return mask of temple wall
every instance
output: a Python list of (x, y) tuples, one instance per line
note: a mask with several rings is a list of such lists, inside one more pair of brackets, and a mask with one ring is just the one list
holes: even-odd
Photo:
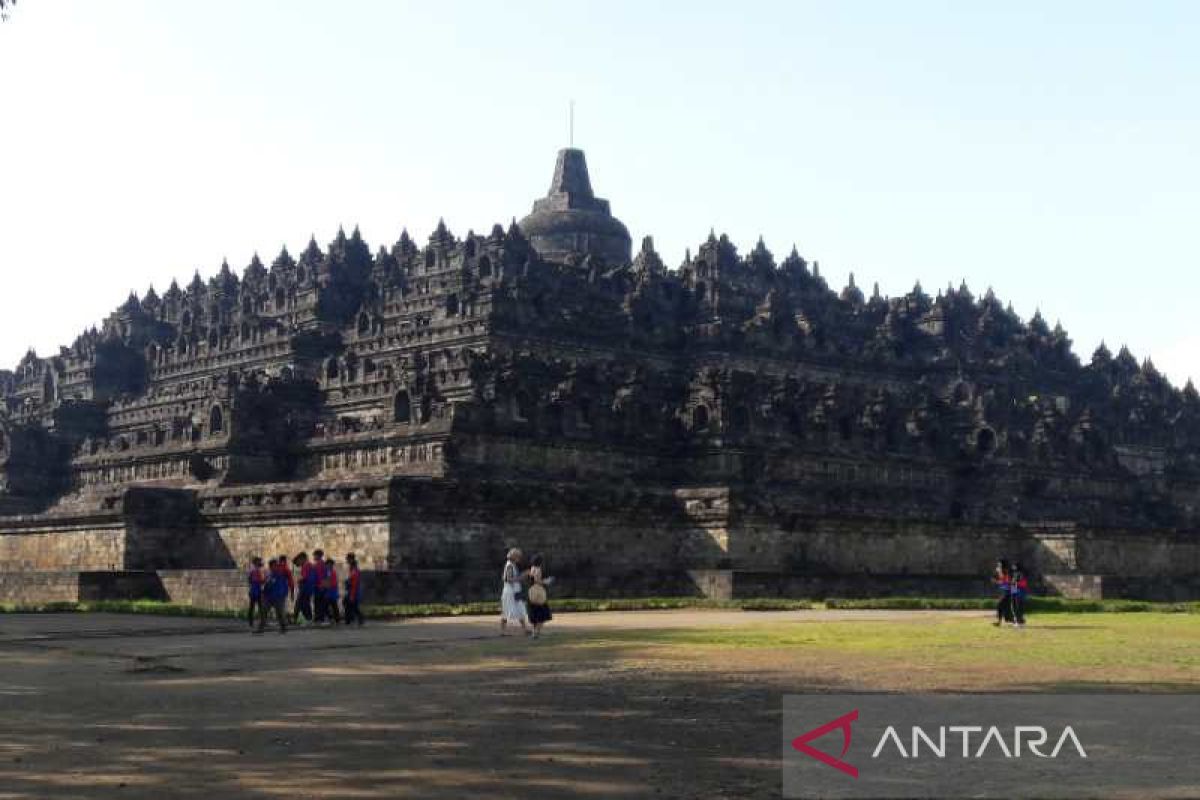
[(35, 571), (31, 570), (20, 570), (10, 571), (6, 569), (0, 573), (0, 603), (35, 603), (74, 602), (80, 599), (80, 580), (78, 571), (64, 570)]
[(1080, 572), (1137, 578), (1151, 578), (1167, 580), (1200, 579), (1200, 536), (1147, 532), (1088, 532), (1078, 537), (1077, 548)]
[(743, 506), (735, 489), (716, 485), (668, 491), (627, 484), (590, 487), (569, 484), (366, 479), (357, 481), (229, 487), (199, 492), (158, 489), (131, 490), (103, 501), (105, 510), (73, 517), (27, 517), (0, 521), (0, 599), (34, 602), (81, 597), (149, 596), (202, 605), (240, 603), (241, 574), (250, 557), (323, 549), (341, 564), (352, 550), (371, 579), (367, 595), (373, 603), (457, 602), (492, 598), (507, 548), (546, 555), (549, 572), (560, 579), (557, 594), (594, 597), (706, 594), (720, 596), (990, 595), (989, 575), (997, 556), (1021, 560), (1042, 590), (1081, 596), (1139, 596), (1158, 599), (1200, 598), (1200, 536), (1163, 530), (1089, 529), (1055, 520), (1008, 526), (793, 513), (786, 505), (771, 509)]
[(790, 530), (770, 520), (737, 521), (730, 535), (731, 560), (741, 568), (757, 570), (781, 570), (813, 574), (965, 575), (970, 574), (988, 575), (998, 556), (1022, 558), (1026, 536), (1019, 530), (991, 527), (890, 520), (851, 519), (808, 519), (793, 523), (796, 527)]
[(355, 552), (361, 566), (367, 568), (388, 563), (389, 524), (385, 518), (365, 519), (348, 519), (316, 520), (309, 522), (237, 524), (215, 530), (223, 551), (218, 556), (227, 563), (240, 566), (248, 563), (250, 558), (257, 555), (266, 560), (280, 554), (286, 554), (290, 557), (301, 551), (310, 553), (318, 547), (341, 565), (347, 552)]
[(79, 570), (110, 570), (123, 568), (125, 557), (125, 526), (118, 520), (70, 524), (4, 524), (0, 529), (0, 576), (26, 571)]

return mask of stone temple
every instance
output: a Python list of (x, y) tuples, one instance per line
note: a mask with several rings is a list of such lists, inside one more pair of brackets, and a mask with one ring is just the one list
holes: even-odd
[(441, 223), (422, 246), (406, 232), (373, 254), (357, 230), (263, 263), (257, 256), (238, 274), (225, 263), (214, 277), (132, 296), (103, 322), (48, 358), (29, 352), (0, 382), (0, 600), (35, 600), (143, 596), (212, 604), (241, 602), (243, 568), (250, 556), (313, 550), (359, 554), (372, 602), (492, 598), (506, 547), (545, 552), (561, 594), (592, 596), (668, 594), (827, 596), (892, 593), (979, 595), (996, 556), (1022, 559), (1043, 591), (1088, 596), (1197, 597), (1200, 592), (1200, 399), (1192, 384), (1178, 391), (1148, 362), (1101, 346), (1083, 365), (1062, 328), (1035, 316), (1026, 323), (991, 293), (976, 298), (965, 286), (888, 298), (850, 284), (836, 292), (796, 250), (778, 261), (761, 240), (743, 255), (729, 239), (711, 234), (676, 270), (667, 269), (647, 236), (634, 254), (628, 230), (593, 191), (583, 151), (560, 151), (549, 192), (520, 223), (457, 237)]

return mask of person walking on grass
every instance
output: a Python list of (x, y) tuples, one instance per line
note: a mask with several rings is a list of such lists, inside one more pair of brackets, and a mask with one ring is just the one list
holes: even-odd
[(999, 593), (999, 599), (997, 605), (995, 626), (1000, 626), (1005, 622), (1012, 622), (1012, 601), (1010, 585), (1010, 567), (1007, 559), (1001, 558), (997, 562), (992, 579), (995, 586)]
[(268, 618), (268, 612), (273, 612), (277, 618), (281, 635), (286, 633), (286, 619), (287, 615), (286, 606), (288, 598), (290, 578), (290, 569), (286, 556), (281, 556), (270, 561), (270, 567), (263, 593), (265, 604), (260, 619), (258, 631), (262, 632), (265, 628)]
[(1014, 627), (1022, 629), (1025, 625), (1025, 606), (1028, 595), (1028, 579), (1018, 563), (1014, 562), (1011, 566), (1011, 573), (1009, 578), (1011, 603), (1011, 621)]
[(314, 606), (314, 623), (319, 624), (327, 623), (327, 606), (323, 589), (325, 581), (325, 565), (324, 550), (316, 549), (313, 553), (313, 560), (311, 577), (313, 593), (312, 601)]
[(338, 578), (334, 559), (330, 557), (325, 560), (322, 582), (323, 601), (327, 617), (334, 626), (342, 621), (339, 609), (339, 593)]
[(356, 620), (359, 627), (363, 627), (364, 619), (360, 606), (362, 593), (361, 574), (355, 554), (351, 552), (346, 555), (348, 576), (345, 582), (344, 613), (344, 623), (349, 625)]
[(300, 573), (300, 577), (293, 614), (293, 623), (298, 624), (302, 616), (308, 624), (313, 622), (313, 610), (312, 606), (315, 577), (313, 573), (313, 567), (306, 552), (301, 552), (293, 559), (293, 563)]
[(523, 557), (519, 549), (511, 548), (506, 555), (506, 561), (502, 572), (501, 617), (500, 623), (501, 635), (506, 635), (508, 622), (515, 622), (519, 624), (526, 635), (530, 635), (527, 607), (523, 595), (523, 576), (520, 570), (520, 563)]
[(548, 601), (547, 586), (552, 580), (544, 576), (544, 560), (541, 554), (534, 554), (531, 559), (528, 574), (529, 587), (527, 592), (528, 598), (528, 612), (529, 620), (532, 626), (532, 638), (536, 639), (540, 637), (543, 625), (552, 619), (552, 615)]
[(255, 613), (259, 615), (260, 619), (265, 625), (264, 592), (267, 576), (264, 570), (261, 557), (255, 555), (251, 560), (251, 566), (247, 573), (249, 603), (247, 613), (247, 623), (252, 632), (261, 631), (261, 624), (257, 631), (255, 629)]

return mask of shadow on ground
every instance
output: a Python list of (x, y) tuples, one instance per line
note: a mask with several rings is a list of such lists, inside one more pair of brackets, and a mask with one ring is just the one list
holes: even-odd
[(570, 638), (532, 643), (516, 638), (374, 644), (354, 632), (300, 631), (285, 637), (253, 637), (241, 632), (188, 636), (159, 654), (105, 650), (95, 637), (64, 643), (60, 638), (7, 653), (0, 661), (5, 712), (0, 721), (0, 781), (2, 797), (295, 797), (316, 798), (777, 797), (779, 790), (778, 753), (780, 690), (743, 681), (624, 667), (624, 644), (576, 647)]

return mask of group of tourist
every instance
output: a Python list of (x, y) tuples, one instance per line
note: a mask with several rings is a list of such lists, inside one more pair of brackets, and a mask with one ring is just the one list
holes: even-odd
[(997, 561), (992, 580), (1000, 595), (996, 610), (995, 626), (1002, 626), (1005, 622), (1016, 628), (1023, 628), (1025, 624), (1025, 601), (1028, 595), (1028, 580), (1019, 563), (1001, 557)]
[[(248, 595), (247, 623), (253, 633), (264, 633), (271, 615), (277, 620), (280, 633), (286, 633), (289, 624), (334, 625), (341, 623), (363, 625), (361, 573), (354, 552), (345, 556), (347, 576), (340, 585), (336, 561), (318, 548), (311, 557), (303, 551), (289, 561), (287, 555), (280, 555), (264, 565), (261, 557), (253, 556), (247, 573)], [(508, 551), (502, 575), (501, 610), (501, 634), (506, 635), (509, 623), (517, 623), (528, 637), (539, 638), (546, 622), (552, 619), (547, 590), (553, 579), (544, 574), (544, 559), (539, 553), (533, 556), (525, 568), (522, 550), (514, 548)]]
[[(272, 558), (264, 568), (261, 557), (253, 556), (247, 576), (249, 601), (246, 620), (254, 633), (263, 633), (271, 613), (277, 618), (280, 633), (285, 633), (289, 624), (331, 625), (342, 623), (363, 625), (364, 619), (361, 609), (362, 588), (361, 575), (355, 554), (350, 552), (345, 556), (347, 576), (340, 587), (336, 561), (317, 548), (311, 557), (304, 551), (289, 560), (286, 554)], [(289, 612), (288, 602), (295, 603)]]
[(553, 579), (544, 575), (544, 558), (538, 553), (530, 558), (528, 568), (524, 568), (524, 555), (520, 549), (514, 548), (508, 551), (502, 573), (501, 612), (500, 626), (502, 635), (506, 635), (509, 623), (518, 623), (525, 635), (535, 639), (540, 637), (544, 624), (552, 619), (547, 590)]

